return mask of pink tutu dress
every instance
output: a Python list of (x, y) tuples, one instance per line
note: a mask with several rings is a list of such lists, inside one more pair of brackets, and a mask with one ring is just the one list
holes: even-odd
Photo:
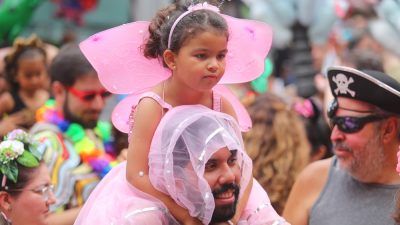
[[(186, 208), (193, 217), (197, 217), (205, 224), (209, 224), (215, 206), (210, 187), (203, 177), (205, 162), (219, 149), (223, 147), (238, 151), (238, 162), (241, 167), (241, 176), (240, 187), (246, 187), (251, 176), (251, 160), (244, 151), (239, 127), (234, 119), (228, 115), (211, 110), (203, 106), (196, 105), (194, 106), (181, 106), (173, 108), (166, 113), (156, 131), (151, 145), (149, 157), (149, 177), (154, 187), (160, 191), (166, 193), (180, 205)], [(92, 193), (80, 212), (74, 225), (89, 224), (103, 225), (154, 224), (179, 224), (171, 215), (163, 203), (157, 199), (136, 189), (126, 181), (126, 163), (122, 163), (110, 171), (101, 181)], [(262, 224), (267, 225), (288, 224), (273, 209), (267, 194), (255, 179), (249, 199), (238, 224)]]

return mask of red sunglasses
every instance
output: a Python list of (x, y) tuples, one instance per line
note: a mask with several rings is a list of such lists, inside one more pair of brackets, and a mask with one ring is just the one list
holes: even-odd
[(93, 101), (98, 94), (102, 99), (104, 99), (110, 96), (113, 93), (108, 92), (107, 90), (95, 91), (83, 91), (76, 89), (72, 87), (67, 87), (66, 89), (75, 96), (79, 98), (81, 100), (87, 102)]

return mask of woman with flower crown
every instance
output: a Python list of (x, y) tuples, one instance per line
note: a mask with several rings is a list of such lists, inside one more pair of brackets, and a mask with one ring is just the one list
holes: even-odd
[(0, 205), (1, 215), (0, 224), (27, 225), (47, 225), (47, 218), (49, 214), (49, 206), (55, 203), (56, 199), (52, 190), (52, 186), (48, 170), (46, 166), (41, 160), (42, 153), (38, 142), (34, 141), (27, 133), (21, 130), (14, 130), (5, 136), (4, 141), (0, 142), (0, 177), (1, 181), (0, 194)]

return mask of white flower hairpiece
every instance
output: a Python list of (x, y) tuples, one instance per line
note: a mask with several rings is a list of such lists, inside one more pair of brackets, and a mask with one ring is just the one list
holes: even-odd
[(38, 166), (41, 158), (41, 153), (38, 151), (39, 143), (33, 140), (25, 131), (18, 129), (12, 131), (5, 136), (4, 141), (0, 143), (0, 170), (3, 175), (3, 180), (1, 186), (5, 188), (5, 177), (6, 177), (16, 183), (18, 175), (18, 168), (17, 163), (23, 166), (28, 167), (34, 167)]
[(17, 140), (7, 140), (0, 143), (0, 163), (5, 164), (12, 160), (16, 159), (19, 156), (23, 154), (24, 148), (24, 144), (21, 142)]

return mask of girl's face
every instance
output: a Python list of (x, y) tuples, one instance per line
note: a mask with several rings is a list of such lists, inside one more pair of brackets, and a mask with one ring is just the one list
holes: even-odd
[(18, 63), (18, 69), (16, 75), (16, 81), (19, 85), (20, 89), (32, 93), (39, 89), (46, 88), (48, 82), (48, 78), (45, 61), (42, 55), (36, 55), (33, 57), (20, 59)]
[(228, 42), (227, 37), (224, 33), (216, 32), (210, 32), (206, 31), (196, 35), (193, 37), (185, 41), (179, 52), (175, 57), (175, 66), (173, 69), (173, 77), (177, 79), (186, 86), (190, 88), (202, 91), (211, 90), (219, 81), (222, 77), (225, 71), (226, 60), (225, 57), (227, 53), (227, 46)]
[(33, 174), (30, 182), (21, 192), (16, 198), (11, 197), (11, 208), (9, 217), (15, 225), (46, 225), (48, 224), (46, 220), (49, 215), (49, 206), (55, 203), (55, 198), (53, 193), (50, 187), (51, 186), (51, 182), (48, 169), (44, 163), (42, 163)]

